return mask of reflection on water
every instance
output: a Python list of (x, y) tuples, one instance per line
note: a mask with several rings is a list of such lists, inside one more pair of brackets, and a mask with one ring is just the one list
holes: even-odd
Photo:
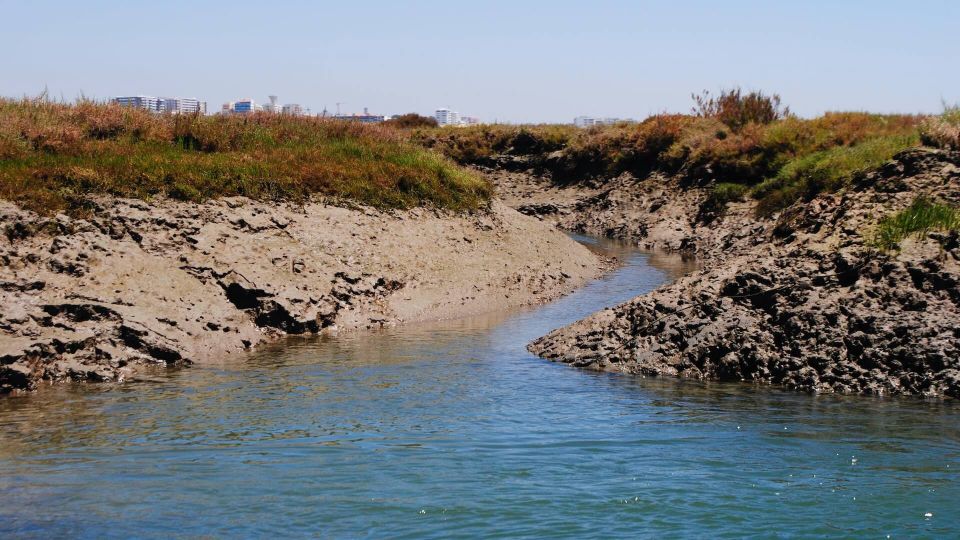
[(67, 386), (0, 401), (0, 532), (32, 537), (304, 536), (421, 538), (454, 536), (567, 537), (803, 535), (812, 536), (952, 537), (960, 524), (956, 502), (960, 496), (960, 412), (953, 402), (800, 395), (762, 387), (623, 377), (579, 371), (539, 360), (525, 352), (525, 343), (549, 330), (653, 288), (685, 268), (680, 261), (608, 246), (627, 263), (622, 269), (551, 305), (515, 312), (320, 339), (292, 339), (261, 349), (244, 359), (153, 375), (150, 381), (111, 386)]

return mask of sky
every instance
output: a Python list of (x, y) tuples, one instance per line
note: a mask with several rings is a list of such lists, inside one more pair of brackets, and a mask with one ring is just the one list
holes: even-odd
[(661, 1), (625, 0), (557, 1), (273, 1), (215, 0), (100, 1), (0, 0), (0, 96), (38, 95), (46, 88), (52, 97), (71, 100), (81, 95), (97, 98), (139, 94), (201, 98), (215, 111), (225, 102), (250, 97), (262, 103), (273, 93), (284, 103), (298, 103), (313, 110), (356, 112), (429, 114), (443, 106), (488, 122), (569, 122), (578, 115), (639, 119), (658, 112), (688, 112), (693, 92), (736, 87), (779, 94), (797, 115), (812, 116), (834, 110), (867, 110), (877, 112), (938, 112), (943, 102), (960, 103), (960, 2), (955, 0)]

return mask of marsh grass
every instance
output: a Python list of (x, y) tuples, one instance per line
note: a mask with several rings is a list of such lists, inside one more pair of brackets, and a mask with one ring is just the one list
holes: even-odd
[(91, 196), (100, 195), (147, 198), (163, 195), (197, 202), (216, 197), (240, 195), (262, 200), (303, 200), (315, 194), (335, 197), (383, 208), (435, 207), (460, 211), (484, 206), (492, 195), (492, 187), (484, 178), (453, 163), (450, 159), (415, 144), (385, 128), (314, 118), (264, 114), (245, 116), (156, 115), (149, 112), (87, 102), (66, 104), (37, 100), (0, 100), (0, 197), (45, 214), (85, 207)]
[(879, 249), (889, 251), (897, 248), (900, 242), (911, 235), (921, 237), (934, 230), (947, 231), (960, 231), (960, 209), (945, 204), (939, 203), (925, 197), (917, 197), (909, 207), (893, 215), (883, 218), (879, 223), (873, 237), (873, 245)]
[(762, 216), (769, 215), (799, 199), (809, 199), (819, 193), (836, 191), (846, 186), (859, 175), (879, 167), (898, 153), (918, 144), (919, 140), (916, 134), (871, 137), (853, 146), (836, 146), (832, 148), (803, 155), (789, 161), (771, 178), (754, 187), (752, 191), (754, 197), (758, 199), (757, 213)]
[(942, 115), (927, 118), (920, 125), (920, 135), (924, 144), (935, 147), (953, 150), (960, 150), (960, 105), (949, 105), (945, 103)]
[(771, 215), (798, 200), (845, 187), (861, 172), (877, 167), (900, 151), (919, 145), (918, 128), (923, 118), (912, 115), (884, 115), (861, 112), (832, 112), (809, 120), (790, 116), (777, 99), (761, 94), (727, 97), (712, 104), (705, 102), (695, 115), (657, 114), (641, 122), (583, 129), (552, 125), (526, 126), (482, 126), (460, 129), (419, 130), (411, 137), (413, 141), (435, 149), (462, 163), (481, 163), (499, 153), (541, 154), (558, 151), (559, 159), (543, 160), (543, 165), (559, 183), (590, 178), (609, 178), (627, 172), (641, 178), (653, 171), (679, 176), (692, 185), (738, 184), (750, 189), (750, 194), (758, 200), (758, 214)]
[(479, 164), (498, 154), (524, 154), (547, 153), (565, 148), (578, 130), (574, 126), (558, 125), (525, 125), (521, 126), (494, 124), (486, 124), (466, 127), (444, 127), (417, 129), (404, 134), (413, 142), (439, 152), (460, 163), (469, 164)]

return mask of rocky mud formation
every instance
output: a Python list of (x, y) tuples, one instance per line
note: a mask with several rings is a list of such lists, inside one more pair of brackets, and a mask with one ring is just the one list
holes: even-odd
[(373, 328), (401, 322), (445, 318), (546, 301), (580, 285), (600, 272), (599, 258), (557, 230), (494, 201), (489, 209), (472, 215), (455, 215), (423, 209), (392, 213), (314, 203), (301, 206), (267, 204), (235, 197), (202, 204), (106, 199), (98, 200), (86, 219), (39, 216), (0, 201), (0, 392), (34, 388), (42, 381), (82, 380), (109, 381), (125, 379), (139, 365), (177, 366), (220, 359), (241, 352), (268, 338), (289, 334), (310, 334), (348, 328)]
[[(733, 205), (727, 216), (704, 223), (696, 218), (698, 202), (682, 204), (683, 196), (670, 198), (660, 208), (681, 203), (678, 230), (668, 233), (666, 246), (693, 246), (703, 260), (702, 269), (650, 294), (596, 314), (535, 341), (529, 350), (550, 359), (583, 368), (627, 373), (770, 383), (806, 391), (875, 394), (911, 394), (960, 397), (960, 244), (957, 233), (932, 233), (903, 241), (898, 251), (885, 253), (871, 247), (870, 237), (879, 219), (908, 206), (919, 195), (930, 195), (960, 206), (960, 155), (919, 149), (903, 153), (880, 170), (868, 174), (847, 191), (796, 204), (772, 220), (752, 220), (748, 204)], [(620, 235), (622, 208), (646, 204), (663, 186), (617, 188), (608, 185), (585, 197), (573, 197), (572, 207), (541, 200), (530, 204), (554, 204), (560, 225), (597, 219)], [(656, 227), (674, 217), (645, 218), (645, 213), (634, 213), (635, 221), (624, 225), (654, 244), (663, 237)], [(589, 213), (576, 217), (577, 205), (589, 199)], [(564, 188), (535, 186), (533, 190), (543, 194)], [(599, 217), (605, 209), (614, 209), (609, 218)]]
[(720, 213), (709, 204), (709, 189), (690, 184), (689, 180), (656, 172), (640, 179), (627, 172), (613, 178), (587, 177), (577, 181), (557, 181), (555, 172), (544, 168), (541, 160), (532, 160), (529, 168), (522, 168), (520, 158), (510, 157), (507, 165), (479, 168), (496, 183), (499, 196), (509, 205), (524, 213), (569, 231), (630, 241), (644, 249), (677, 252), (703, 257), (730, 241), (729, 235), (740, 235), (759, 226), (753, 216), (752, 204), (734, 203), (723, 212), (722, 226), (713, 226)]

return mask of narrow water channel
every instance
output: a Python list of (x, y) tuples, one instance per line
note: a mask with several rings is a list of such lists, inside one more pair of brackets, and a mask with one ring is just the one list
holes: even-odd
[(32, 395), (0, 399), (0, 536), (9, 537), (153, 538), (318, 536), (339, 538), (524, 537), (741, 537), (745, 536), (954, 537), (960, 529), (960, 408), (954, 402), (808, 395), (740, 384), (709, 384), (589, 373), (542, 361), (525, 351), (525, 344), (547, 331), (657, 287), (683, 268), (680, 262), (604, 244), (626, 260), (625, 267), (550, 305), (518, 312), (322, 339), (285, 341), (243, 359), (150, 376), (151, 380), (120, 385), (54, 387)]

